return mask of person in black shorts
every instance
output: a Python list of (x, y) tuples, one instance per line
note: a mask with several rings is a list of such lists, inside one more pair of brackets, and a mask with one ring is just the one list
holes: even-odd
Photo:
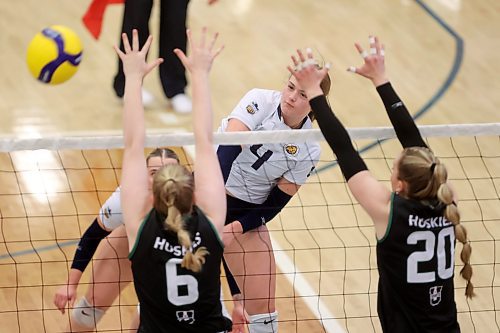
[(378, 304), (378, 315), (384, 332), (443, 332), (460, 332), (454, 295), (454, 260), (456, 239), (463, 244), (461, 256), (464, 266), (460, 273), (467, 282), (465, 293), (467, 297), (473, 297), (472, 272), (470, 261), (471, 249), (465, 229), (460, 223), (460, 218), (454, 194), (447, 180), (447, 169), (426, 145), (407, 109), (394, 90), (386, 76), (384, 60), (384, 49), (377, 38), (370, 36), (370, 52), (365, 52), (360, 45), (356, 44), (358, 51), (364, 58), (364, 64), (357, 68), (351, 66), (349, 70), (371, 80), (377, 89), (404, 150), (394, 161), (391, 179), (392, 190), (388, 189), (371, 174), (353, 146), (345, 128), (332, 111), (319, 87), (319, 83), (326, 73), (327, 69), (320, 70), (316, 67), (312, 52), (303, 53), (299, 50), (296, 57), (292, 57), (294, 67), (289, 66), (289, 70), (305, 90), (322, 132), (336, 156), (342, 172), (353, 195), (373, 220), (377, 239), (377, 259), (379, 275)]
[[(196, 160), (194, 164), (194, 175), (182, 165), (166, 165), (155, 173), (152, 186), (148, 184), (146, 163), (143, 152), (145, 138), (144, 111), (141, 99), (142, 79), (163, 60), (159, 59), (147, 64), (145, 59), (153, 37), (149, 37), (140, 50), (137, 30), (133, 30), (131, 46), (126, 34), (122, 35), (125, 53), (114, 47), (123, 62), (126, 78), (124, 98), (124, 151), (121, 182), (121, 198), (124, 222), (128, 238), (135, 288), (140, 304), (140, 321), (139, 332), (198, 332), (217, 333), (231, 330), (231, 321), (223, 316), (220, 298), (220, 268), (223, 252), (221, 236), (226, 213), (226, 203), (223, 179), (213, 146), (212, 119), (209, 84), (209, 72), (213, 61), (222, 48), (214, 50), (217, 33), (211, 41), (206, 41), (206, 30), (204, 28), (199, 42), (195, 43), (188, 32), (191, 54), (188, 58), (179, 48), (174, 51), (191, 74), (194, 103), (193, 125), (195, 140)], [(150, 200), (149, 187), (153, 188), (153, 201)]]
[[(174, 111), (180, 114), (187, 114), (191, 112), (192, 108), (192, 102), (188, 95), (185, 94), (185, 89), (187, 85), (187, 81), (184, 68), (182, 64), (172, 51), (176, 48), (178, 48), (186, 52), (187, 41), (185, 32), (188, 13), (188, 8), (189, 0), (159, 0), (159, 43), (158, 48), (159, 56), (164, 59), (163, 63), (159, 65), (159, 72), (161, 85), (165, 95), (169, 100)], [(122, 33), (129, 33), (133, 29), (137, 29), (139, 33), (140, 46), (142, 46), (149, 34), (149, 23), (151, 14), (153, 7), (153, 0), (124, 0), (124, 6), (122, 28)], [(122, 61), (118, 59), (118, 69), (113, 81), (113, 88), (117, 96), (122, 98), (124, 93), (125, 79)], [(149, 104), (153, 101), (153, 97), (150, 93), (143, 89), (143, 103)], [(218, 0), (207, 0), (208, 6), (213, 4)], [(123, 50), (123, 43), (120, 48)]]

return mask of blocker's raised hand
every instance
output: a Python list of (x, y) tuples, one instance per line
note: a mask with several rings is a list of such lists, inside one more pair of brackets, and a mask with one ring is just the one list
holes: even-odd
[(158, 58), (155, 60), (148, 63), (146, 61), (146, 57), (150, 47), (153, 37), (150, 35), (141, 50), (139, 46), (139, 39), (137, 30), (135, 28), (132, 32), (132, 46), (130, 43), (127, 34), (123, 33), (122, 37), (124, 48), (124, 52), (120, 50), (116, 44), (114, 48), (123, 63), (123, 68), (125, 76), (128, 78), (136, 77), (141, 79), (149, 73), (153, 69), (163, 62), (163, 58)]

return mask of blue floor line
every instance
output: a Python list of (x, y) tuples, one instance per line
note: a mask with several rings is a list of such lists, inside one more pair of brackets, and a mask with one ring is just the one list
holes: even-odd
[[(449, 88), (457, 76), (463, 60), (464, 50), (464, 41), (452, 28), (421, 0), (416, 0), (414, 1), (445, 30), (455, 39), (455, 55), (452, 67), (446, 79), (438, 90), (422, 108), (412, 116), (415, 120), (427, 113), (443, 96)], [(375, 141), (359, 149), (359, 153), (361, 154), (375, 147), (379, 144), (387, 140), (387, 138), (379, 141)], [(320, 167), (316, 171), (317, 173), (336, 167), (337, 163), (336, 161)]]

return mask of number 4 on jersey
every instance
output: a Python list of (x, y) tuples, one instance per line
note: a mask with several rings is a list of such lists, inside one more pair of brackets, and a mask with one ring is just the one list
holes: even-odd
[(274, 154), (271, 150), (267, 150), (262, 156), (258, 154), (258, 149), (264, 145), (261, 144), (257, 144), (250, 147), (250, 151), (258, 158), (252, 165), (252, 169), (258, 170), (263, 164), (265, 162)]

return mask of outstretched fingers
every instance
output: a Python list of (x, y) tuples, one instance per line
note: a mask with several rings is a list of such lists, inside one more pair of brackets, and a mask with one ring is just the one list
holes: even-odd
[(221, 53), (225, 46), (223, 45), (217, 49), (213, 54), (212, 60), (213, 59), (214, 59)]
[(131, 52), (131, 48), (130, 43), (128, 37), (129, 36), (125, 33), (122, 33), (122, 40), (124, 48), (125, 53), (129, 53)]
[(209, 47), (209, 51), (212, 51), (215, 44), (218, 38), (219, 34), (220, 33), (216, 32), (213, 37)]
[(370, 35), (368, 39), (369, 39), (370, 53), (370, 55), (377, 55), (378, 53), (378, 51), (376, 43), (376, 39), (375, 37)]
[(206, 38), (207, 31), (207, 27), (203, 26), (205, 27), (202, 27), (202, 31), (200, 41), (200, 46), (201, 48), (205, 48)]
[(132, 51), (139, 51), (139, 40), (138, 33), (137, 29), (133, 29), (132, 34)]
[(358, 52), (363, 58), (363, 64), (357, 67), (353, 66), (348, 67), (347, 71), (360, 75), (369, 79), (377, 86), (387, 81), (385, 70), (385, 48), (377, 36), (370, 35), (368, 38), (369, 48), (369, 52), (366, 52), (358, 42), (354, 44)]
[(301, 50), (299, 49), (297, 49), (297, 53), (301, 62), (305, 62), (305, 58)]
[(356, 43), (354, 44), (358, 52), (364, 60), (365, 59), (368, 57), (368, 52), (363, 49), (359, 43)]
[(153, 36), (151, 35), (149, 35), (146, 41), (141, 50), (141, 52), (147, 54), (151, 45), (153, 40)]
[(296, 51), (298, 58), (294, 55), (290, 57), (293, 63), (293, 67), (288, 64), (287, 69), (291, 75), (298, 79), (305, 76), (309, 73), (319, 73), (321, 78), (322, 78), (326, 75), (330, 68), (330, 64), (328, 63), (322, 68), (319, 66), (317, 61), (314, 57), (313, 52), (311, 48), (306, 48), (306, 57), (302, 51), (303, 50), (297, 49)]
[(213, 60), (221, 53), (224, 48), (223, 45), (214, 50), (219, 34), (215, 33), (211, 36), (207, 36), (208, 32), (207, 28), (203, 27), (201, 31), (201, 35), (195, 40), (189, 28), (186, 32), (190, 50), (190, 54), (186, 55), (181, 49), (175, 49), (174, 52), (187, 70), (191, 72), (196, 69), (210, 70)]
[(147, 64), (146, 73), (146, 74), (150, 72), (155, 68), (159, 66), (164, 61), (163, 58), (158, 58), (154, 60)]
[(116, 45), (113, 45), (113, 47), (115, 51), (118, 55), (120, 58), (121, 59), (123, 60), (123, 58), (125, 55), (125, 53), (120, 49), (118, 45), (114, 44)]
[(175, 53), (185, 68), (187, 69), (188, 62), (187, 57), (184, 52), (180, 49), (176, 48), (173, 52)]

